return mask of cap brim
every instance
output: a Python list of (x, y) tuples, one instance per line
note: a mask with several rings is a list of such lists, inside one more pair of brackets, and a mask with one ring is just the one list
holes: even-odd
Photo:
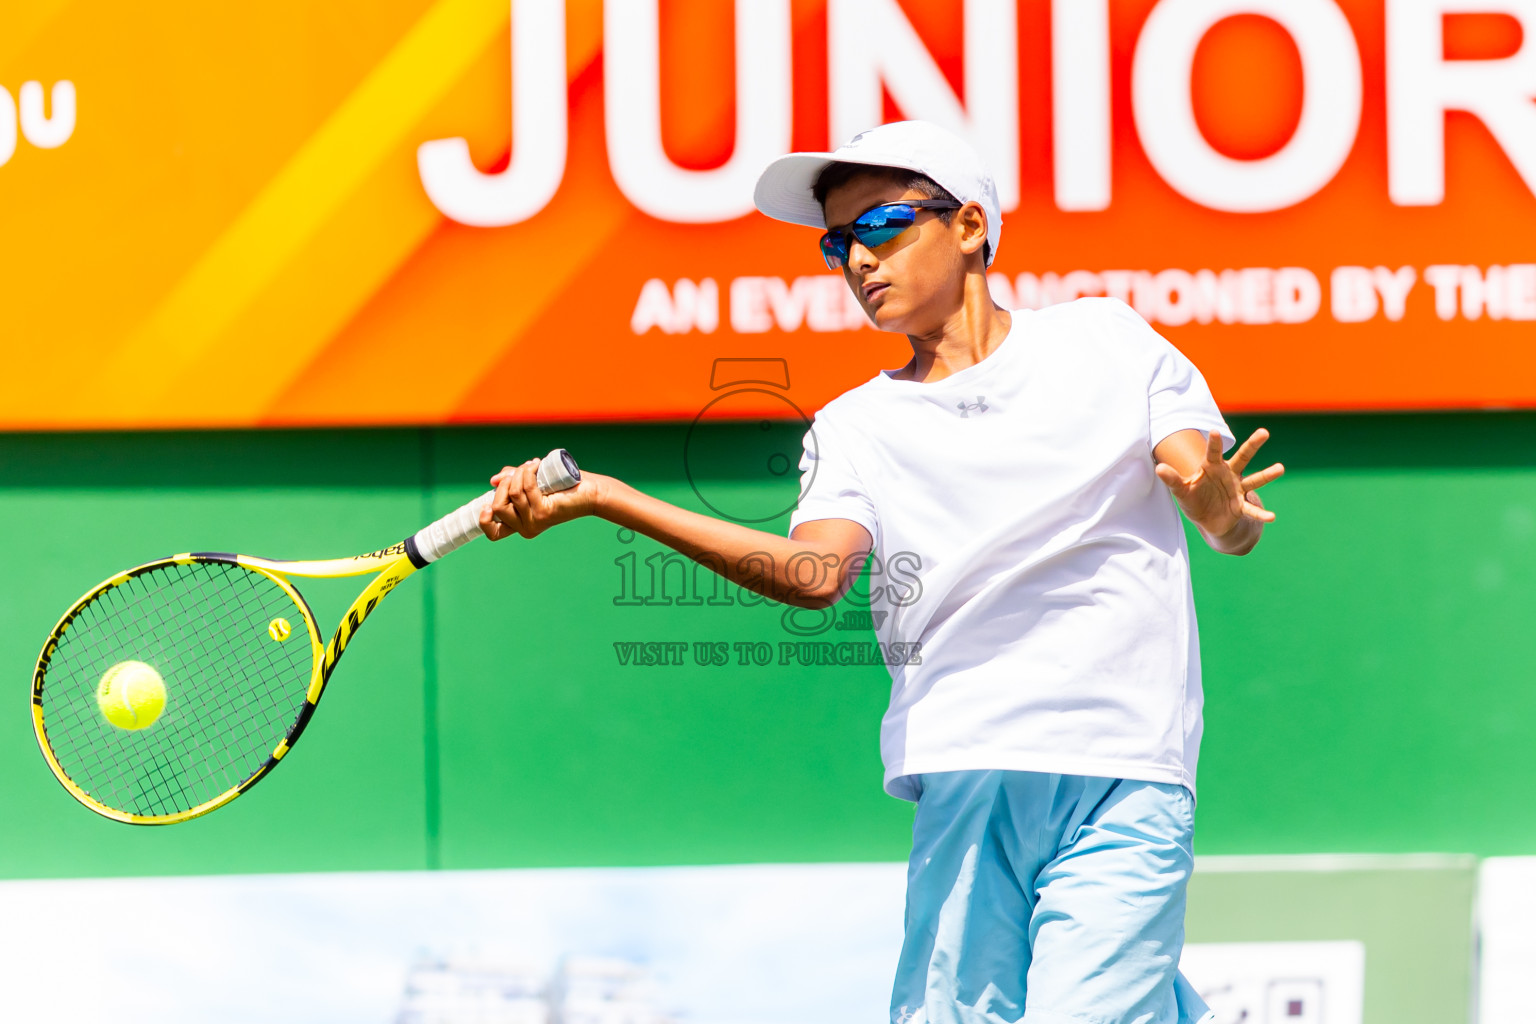
[(764, 215), (786, 222), (820, 228), (826, 227), (824, 211), (814, 197), (813, 189), (816, 181), (827, 167), (835, 163), (857, 164), (862, 166), (914, 170), (909, 164), (891, 160), (860, 160), (828, 152), (786, 154), (771, 162), (760, 175), (754, 191), (754, 204)]
[(754, 192), (754, 204), (764, 215), (786, 222), (820, 228), (825, 228), (824, 214), (813, 194), (813, 186), (824, 169), (834, 162), (832, 153), (792, 153), (776, 159), (766, 167), (758, 179)]

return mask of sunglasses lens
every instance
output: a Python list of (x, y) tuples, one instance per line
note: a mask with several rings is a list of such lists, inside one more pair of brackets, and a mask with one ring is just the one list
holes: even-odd
[(848, 229), (836, 235), (829, 231), (820, 238), (820, 247), (828, 269), (839, 269), (846, 265), (848, 258), (848, 231), (868, 248), (876, 248), (889, 242), (914, 225), (917, 209), (906, 204), (898, 203), (881, 206), (867, 211), (851, 224)]
[(856, 237), (866, 246), (875, 248), (890, 241), (915, 223), (916, 211), (912, 207), (902, 204), (895, 204), (875, 208), (867, 212), (852, 224), (852, 229)]
[(841, 237), (834, 238), (829, 231), (820, 238), (820, 248), (828, 269), (840, 269), (846, 262), (847, 253), (844, 247), (845, 238)]

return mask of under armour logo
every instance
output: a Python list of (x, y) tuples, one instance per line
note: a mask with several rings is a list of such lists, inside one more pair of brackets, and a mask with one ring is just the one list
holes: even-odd
[(957, 407), (960, 411), (962, 418), (968, 418), (971, 412), (975, 412), (979, 414), (986, 411), (989, 408), (984, 401), (984, 396), (978, 395), (974, 403), (962, 401), (957, 403)]

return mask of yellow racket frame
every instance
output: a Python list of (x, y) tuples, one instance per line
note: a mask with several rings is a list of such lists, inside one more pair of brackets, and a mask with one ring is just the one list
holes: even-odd
[[(411, 574), (482, 534), (478, 520), (495, 495), (488, 491), (397, 544), (365, 554), (342, 559), (289, 561), (215, 552), (191, 552), (160, 559), (114, 575), (85, 594), (68, 609), (51, 632), (40, 653), (32, 683), (32, 714), (35, 733), (44, 757), (55, 776), (75, 799), (98, 814), (121, 822), (143, 825), (175, 824), (209, 813), (238, 797), (271, 771), (297, 742), (311, 716), (336, 665), (354, 635), (379, 602)], [(236, 565), (257, 573), (277, 584), (301, 611), (312, 649), (312, 671), (304, 703), (283, 739), (278, 742), (265, 763), (250, 776), (222, 794), (185, 811), (159, 815), (138, 815), (105, 805), (92, 797), (63, 770), (49, 744), (42, 706), (47, 670), (60, 641), (82, 609), (103, 593), (155, 568), (198, 563)], [(323, 645), (310, 607), (288, 578), (341, 578), (375, 574), (351, 605), (328, 642)], [(544, 494), (579, 486), (581, 471), (566, 449), (556, 448), (538, 462), (537, 483)]]
[[(353, 636), (382, 599), (417, 569), (404, 543), (350, 558), (303, 561), (271, 560), (253, 556), (207, 552), (177, 554), (122, 571), (92, 588), (68, 609), (51, 632), (40, 653), (32, 684), (32, 714), (35, 733), (45, 760), (60, 783), (79, 802), (99, 814), (121, 822), (140, 825), (165, 825), (183, 822), (211, 812), (250, 789), (276, 766), (294, 745), (308, 723), (336, 665)], [(225, 792), (188, 810), (164, 815), (138, 815), (105, 805), (85, 792), (60, 765), (48, 742), (42, 698), (48, 666), (60, 640), (84, 607), (101, 595), (137, 576), (165, 566), (199, 563), (237, 565), (266, 577), (282, 589), (301, 612), (312, 651), (312, 673), (304, 701), (294, 721), (264, 764), (246, 779)], [(310, 606), (288, 578), (344, 578), (376, 573), (352, 604), (328, 642), (323, 644)]]

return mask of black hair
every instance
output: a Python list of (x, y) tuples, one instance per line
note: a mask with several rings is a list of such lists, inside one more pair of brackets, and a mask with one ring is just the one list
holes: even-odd
[[(824, 209), (826, 200), (831, 191), (858, 178), (869, 177), (885, 180), (906, 190), (916, 191), (930, 199), (960, 202), (955, 196), (926, 175), (909, 169), (843, 162), (835, 162), (824, 168), (812, 186), (813, 197)], [(951, 223), (954, 210), (934, 210), (935, 215), (947, 226)], [(990, 263), (990, 241), (986, 241), (983, 248), (984, 266)]]

